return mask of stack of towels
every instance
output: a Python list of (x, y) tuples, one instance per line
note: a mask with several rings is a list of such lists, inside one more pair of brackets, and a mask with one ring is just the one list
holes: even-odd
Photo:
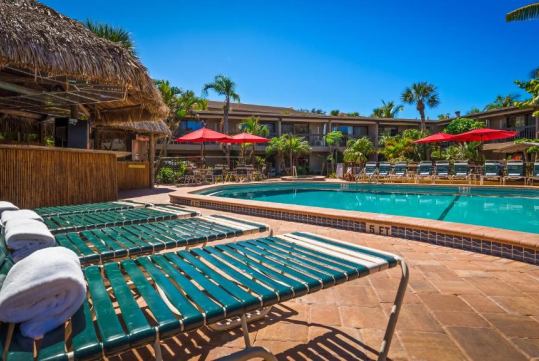
[(86, 298), (86, 285), (78, 256), (71, 250), (61, 247), (54, 247), (55, 239), (38, 214), (30, 210), (20, 210), (11, 203), (0, 201), (0, 222), (3, 227), (6, 243), (11, 252), (14, 264), (0, 286), (0, 321), (7, 323), (20, 323), (20, 329), (23, 336), (38, 339), (48, 332), (63, 324), (72, 317), (81, 306)]
[(21, 261), (13, 265), (3, 283), (0, 293), (0, 321), (7, 323), (21, 323), (21, 332), (23, 336), (38, 339), (48, 332), (63, 324), (73, 316), (83, 303), (86, 297), (86, 287), (78, 256), (71, 250), (61, 247), (52, 247), (37, 251)]
[(18, 210), (9, 209), (7, 204), (0, 205), (4, 209), (1, 213), (1, 222), (4, 228), (4, 234), (6, 245), (11, 251), (14, 262), (17, 262), (25, 258), (34, 252), (41, 249), (54, 246), (55, 242), (55, 238), (43, 222), (43, 218), (33, 211), (29, 210)]

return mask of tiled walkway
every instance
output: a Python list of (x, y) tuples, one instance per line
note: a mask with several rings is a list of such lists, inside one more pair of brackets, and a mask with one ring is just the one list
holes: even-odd
[[(352, 232), (289, 222), (242, 216), (240, 217), (269, 223), (277, 234), (295, 231), (309, 231), (401, 255), (410, 265), (410, 281), (389, 357), (394, 360), (526, 360), (539, 357), (539, 267), (500, 258), (394, 238)], [(253, 344), (268, 347), (281, 360), (367, 360), (376, 358), (389, 311), (398, 285), (399, 269), (393, 269), (367, 278), (358, 280), (274, 307), (271, 313), (265, 320), (251, 325), (250, 333)], [(243, 348), (243, 339), (239, 331), (218, 333), (205, 330), (162, 341), (164, 360), (212, 360)], [(114, 359), (131, 360), (147, 360), (153, 353), (153, 348), (147, 347), (128, 352)], [(163, 203), (168, 201), (167, 192), (146, 196), (132, 192), (126, 196), (142, 196), (132, 199)], [(200, 209), (203, 214), (225, 213)]]

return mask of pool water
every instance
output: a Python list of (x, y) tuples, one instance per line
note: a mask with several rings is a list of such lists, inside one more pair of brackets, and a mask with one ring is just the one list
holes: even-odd
[(539, 190), (516, 188), (472, 187), (444, 187), (385, 185), (290, 183), (229, 186), (208, 189), (199, 193), (214, 196), (326, 208), (377, 213), (431, 219), (492, 227), (534, 233), (539, 233)]

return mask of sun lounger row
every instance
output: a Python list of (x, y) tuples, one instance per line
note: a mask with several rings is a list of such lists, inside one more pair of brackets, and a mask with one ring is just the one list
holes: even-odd
[(77, 205), (72, 205), (52, 207), (43, 207), (34, 209), (35, 212), (44, 217), (48, 216), (73, 214), (97, 212), (120, 210), (139, 208), (151, 206), (151, 204), (147, 204), (127, 201), (119, 201), (117, 202), (104, 202), (87, 204)]
[[(161, 359), (160, 340), (189, 331), (195, 331), (207, 325), (215, 329), (242, 326), (247, 348), (226, 359), (244, 360), (257, 356), (270, 361), (276, 358), (265, 348), (251, 346), (247, 330), (247, 321), (251, 312), (259, 312), (273, 305), (401, 265), (402, 275), (378, 360), (385, 360), (388, 352), (408, 280), (407, 265), (398, 257), (384, 252), (302, 232), (298, 232), (274, 237), (268, 237), (136, 258), (110, 263), (85, 267), (83, 271), (88, 290), (87, 298), (68, 322), (47, 333), (37, 341), (24, 337), (19, 327), (12, 324), (2, 324), (0, 332), (0, 352), (5, 360), (84, 360), (99, 359), (153, 343), (157, 360)], [(4, 251), (0, 250), (0, 273), (6, 275), (14, 265)], [(177, 355), (180, 360), (184, 355)]]
[(84, 230), (105, 227), (120, 226), (139, 223), (191, 217), (196, 216), (198, 212), (175, 206), (158, 206), (145, 208), (120, 210), (73, 214), (58, 215), (43, 217), (44, 221), (48, 228), (54, 233), (79, 231)]
[(122, 226), (81, 231), (56, 235), (57, 244), (72, 250), (79, 256), (81, 264), (97, 263), (145, 254), (152, 254), (167, 249), (200, 245), (216, 240), (266, 231), (270, 231), (269, 226), (239, 219), (234, 219), (218, 215), (171, 220)]
[(416, 183), (422, 180), (429, 180), (434, 183), (438, 180), (446, 179), (451, 182), (457, 180), (462, 180), (470, 182), (475, 178), (480, 180), (481, 184), (485, 181), (498, 181), (504, 184), (508, 181), (517, 180), (523, 181), (526, 184), (533, 184), (534, 181), (539, 181), (539, 160), (534, 163), (531, 175), (527, 177), (523, 161), (507, 161), (505, 173), (501, 164), (499, 161), (486, 161), (482, 173), (473, 174), (471, 168), (466, 160), (461, 161), (454, 161), (452, 167), (449, 161), (438, 161), (434, 163), (430, 161), (423, 161), (418, 163), (417, 170), (414, 175), (409, 171), (407, 162), (397, 162), (393, 164), (389, 162), (367, 162), (366, 166), (358, 176), (358, 180), (367, 181), (386, 181), (391, 182), (399, 180), (402, 181), (415, 181)]

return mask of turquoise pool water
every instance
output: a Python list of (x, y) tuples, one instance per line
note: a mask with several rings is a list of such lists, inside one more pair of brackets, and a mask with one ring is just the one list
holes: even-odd
[(345, 184), (327, 183), (281, 183), (253, 185), (224, 186), (203, 191), (199, 193), (214, 196), (317, 207), (387, 214), (422, 218), (486, 226), (535, 233), (539, 233), (539, 190), (531, 189), (480, 187), (440, 187), (418, 186)]

